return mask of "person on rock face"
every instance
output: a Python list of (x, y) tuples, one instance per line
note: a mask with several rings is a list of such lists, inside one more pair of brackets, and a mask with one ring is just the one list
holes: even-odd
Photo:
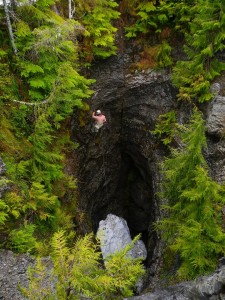
[(106, 121), (106, 119), (105, 115), (102, 114), (101, 110), (97, 110), (95, 114), (95, 112), (92, 113), (92, 117), (95, 121), (94, 128), (94, 132), (98, 132), (101, 127), (103, 126)]

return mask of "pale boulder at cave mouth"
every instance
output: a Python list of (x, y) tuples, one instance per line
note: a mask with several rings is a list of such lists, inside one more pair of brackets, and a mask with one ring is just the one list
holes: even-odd
[[(97, 236), (100, 240), (100, 245), (103, 258), (104, 259), (109, 255), (114, 253), (123, 249), (132, 242), (130, 232), (126, 221), (122, 218), (112, 214), (108, 214), (105, 220), (99, 221), (99, 227), (97, 232)], [(141, 257), (144, 261), (147, 257), (147, 251), (145, 245), (142, 240), (137, 240), (134, 246), (130, 253), (134, 259), (135, 258)]]

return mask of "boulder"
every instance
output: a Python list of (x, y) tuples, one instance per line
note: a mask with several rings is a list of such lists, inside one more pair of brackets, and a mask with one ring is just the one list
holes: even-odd
[[(102, 254), (104, 259), (109, 255), (114, 253), (122, 249), (126, 246), (131, 243), (132, 239), (131, 238), (129, 229), (126, 221), (122, 218), (112, 214), (108, 214), (105, 220), (100, 221), (99, 226), (97, 233), (97, 237), (100, 239), (101, 247)], [(144, 261), (147, 257), (147, 251), (145, 246), (142, 240), (138, 240), (135, 244), (133, 248), (130, 253), (134, 259), (135, 258), (142, 257)]]

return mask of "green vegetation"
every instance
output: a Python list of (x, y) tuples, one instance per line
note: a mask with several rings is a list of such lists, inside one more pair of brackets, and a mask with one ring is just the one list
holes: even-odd
[(156, 227), (161, 230), (163, 237), (172, 251), (178, 253), (181, 258), (181, 264), (177, 274), (180, 279), (189, 279), (209, 272), (215, 269), (218, 261), (218, 257), (225, 254), (225, 234), (222, 225), (222, 208), (225, 202), (224, 197), (225, 193), (225, 189), (210, 178), (206, 161), (202, 153), (203, 149), (206, 145), (205, 130), (204, 122), (199, 111), (195, 110), (189, 124), (183, 127), (180, 136), (182, 148), (178, 149), (172, 149), (171, 157), (165, 159), (162, 168), (164, 177), (162, 197), (168, 200), (168, 205), (163, 205), (166, 217), (157, 223)]
[[(173, 82), (179, 89), (178, 99), (183, 100), (201, 102), (209, 101), (212, 97), (210, 90), (210, 82), (223, 71), (225, 70), (224, 60), (220, 58), (220, 54), (224, 49), (225, 32), (224, 3), (220, 0), (212, 2), (208, 0), (199, 0), (191, 1), (187, 0), (173, 1), (153, 1), (133, 1), (128, 10), (132, 24), (128, 23), (126, 37), (139, 39), (146, 44), (154, 43), (158, 49), (155, 55), (158, 67), (173, 67)], [(183, 59), (178, 61), (174, 64), (172, 56), (172, 49), (177, 47), (176, 42), (179, 41), (179, 45), (183, 44)], [(154, 40), (151, 38), (154, 34)]]
[[(11, 54), (11, 44), (7, 42), (7, 28), (1, 32), (3, 38), (0, 45), (1, 50), (0, 55), (3, 78), (1, 76), (1, 111), (0, 116), (1, 130), (0, 135), (2, 143), (0, 147), (1, 155), (7, 167), (7, 176), (11, 182), (11, 189), (5, 193), (2, 203), (1, 226), (3, 232), (1, 244), (5, 247), (11, 248), (20, 252), (26, 251), (33, 252), (41, 248), (39, 241), (48, 240), (52, 233), (62, 227), (69, 232), (74, 226), (72, 219), (77, 218), (76, 199), (76, 183), (74, 178), (64, 171), (66, 157), (77, 145), (69, 140), (69, 130), (65, 126), (75, 106), (81, 109), (84, 105), (83, 100), (89, 97), (92, 93), (89, 87), (93, 80), (87, 79), (80, 74), (79, 67), (77, 43), (77, 36), (83, 32), (83, 28), (77, 21), (64, 18), (53, 12), (52, 7), (55, 1), (37, 2), (32, 5), (24, 3), (14, 7), (16, 18), (11, 20), (15, 33), (14, 38), (17, 51), (17, 56)], [(64, 197), (66, 192), (70, 194), (69, 201), (64, 206)], [(55, 187), (60, 183), (60, 190)], [(3, 10), (0, 17), (4, 17)]]
[[(175, 1), (165, 0), (153, 1), (129, 0), (78, 0), (72, 1), (38, 0), (31, 3), (23, 0), (0, 6), (0, 154), (7, 167), (6, 178), (1, 178), (0, 186), (11, 185), (0, 201), (0, 246), (19, 252), (47, 255), (51, 252), (49, 240), (53, 239), (52, 245), (55, 251), (52, 255), (55, 271), (59, 279), (57, 291), (59, 299), (68, 299), (71, 288), (78, 298), (81, 293), (89, 297), (109, 297), (106, 299), (131, 295), (133, 285), (140, 274), (139, 263), (131, 262), (125, 255), (129, 248), (108, 260), (106, 270), (99, 265), (99, 252), (89, 236), (77, 239), (76, 245), (68, 249), (65, 236), (70, 236), (73, 242), (73, 232), (79, 218), (76, 187), (76, 180), (65, 166), (68, 158), (78, 145), (70, 140), (69, 121), (75, 107), (80, 110), (80, 124), (85, 125), (84, 112), (89, 109), (85, 101), (93, 92), (90, 87), (94, 80), (84, 77), (85, 69), (98, 60), (107, 58), (117, 53), (115, 38), (119, 26), (125, 28), (126, 38), (141, 50), (140, 55), (141, 59), (132, 68), (144, 69), (153, 68), (166, 68), (171, 72), (173, 84), (179, 89), (178, 99), (192, 101), (196, 104), (211, 100), (210, 83), (225, 70), (224, 58), (221, 54), (225, 47), (225, 4), (220, 0), (181, 0)], [(172, 144), (175, 135), (179, 138), (183, 146), (179, 149), (172, 149), (171, 157), (167, 158), (163, 164), (164, 184), (162, 197), (168, 200), (168, 206), (165, 206), (166, 216), (158, 225), (172, 252), (179, 253), (182, 261), (178, 274), (180, 278), (191, 278), (214, 269), (219, 255), (224, 255), (224, 234), (221, 224), (221, 208), (224, 204), (224, 188), (217, 184), (210, 178), (206, 162), (201, 152), (206, 145), (204, 122), (199, 112), (195, 110), (189, 126), (177, 125), (175, 111), (161, 116), (153, 133), (161, 139), (165, 145)], [(44, 299), (45, 292), (51, 300), (51, 292), (48, 288), (42, 291), (38, 288), (44, 277), (31, 275), (33, 287), (27, 293), (31, 296), (33, 289), (41, 293), (38, 299)], [(80, 254), (88, 257), (87, 266), (80, 263)], [(39, 262), (36, 270), (45, 275), (45, 267)], [(65, 269), (60, 269), (59, 260), (64, 263)], [(87, 278), (80, 276), (81, 272), (87, 272)], [(99, 280), (98, 285), (94, 282), (94, 278)], [(62, 229), (65, 233), (55, 233)]]
[(83, 16), (77, 18), (85, 28), (84, 35), (84, 39), (81, 45), (80, 54), (83, 58), (87, 65), (91, 63), (94, 58), (106, 58), (116, 53), (117, 49), (114, 42), (114, 38), (117, 28), (113, 26), (111, 21), (119, 18), (120, 13), (117, 10), (118, 5), (116, 1), (110, 0), (94, 0), (96, 1), (88, 0), (77, 0), (76, 5), (77, 9), (76, 9), (78, 16)]
[(171, 111), (167, 113), (160, 115), (154, 130), (152, 133), (159, 138), (163, 143), (163, 144), (167, 145), (171, 143), (173, 139), (177, 132), (178, 125), (176, 119), (176, 115), (175, 111)]
[(190, 30), (186, 33), (185, 38), (186, 41), (184, 49), (188, 59), (187, 61), (179, 61), (174, 70), (173, 80), (176, 86), (179, 87), (178, 99), (192, 100), (195, 99), (200, 102), (209, 101), (212, 97), (210, 90), (210, 82), (223, 71), (225, 70), (225, 63), (219, 59), (219, 55), (225, 48), (224, 39), (225, 41), (225, 25), (224, 4), (220, 1), (213, 1), (213, 5), (211, 1), (200, 1), (196, 4), (195, 13), (190, 24)]
[[(144, 271), (140, 258), (136, 259), (131, 258), (128, 253), (132, 248), (137, 238), (134, 239), (131, 244), (127, 246), (122, 250), (108, 257), (105, 262), (105, 267), (101, 263), (101, 253), (96, 243), (94, 243), (92, 235), (87, 235), (82, 238), (78, 238), (72, 247), (68, 247), (66, 237), (64, 231), (60, 231), (54, 234), (51, 243), (51, 257), (53, 264), (53, 269), (50, 271), (39, 258), (34, 269), (29, 269), (30, 284), (28, 289), (22, 287), (23, 294), (29, 299), (37, 300), (48, 299), (80, 299), (84, 297), (92, 299), (124, 299), (124, 297), (129, 297), (133, 295), (133, 287)], [(55, 290), (52, 290), (51, 286), (55, 286)], [(58, 280), (55, 280), (56, 276)]]
[(89, 98), (93, 92), (89, 87), (95, 80), (84, 78), (82, 70), (96, 59), (103, 59), (115, 54), (117, 50), (114, 41), (117, 29), (112, 22), (119, 18), (118, 4), (114, 0), (73, 1), (68, 15), (69, 4), (63, 1), (45, 0), (37, 0), (32, 4), (25, 1), (10, 3), (0, 6), (0, 20), (1, 24), (0, 37), (0, 126), (0, 155), (6, 165), (6, 178), (1, 178), (1, 186), (10, 185), (0, 202), (0, 242), (2, 247), (10, 249), (18, 253), (28, 252), (37, 256), (51, 255), (54, 266), (51, 279), (53, 284), (57, 275), (56, 289), (54, 293), (49, 287), (45, 287), (47, 271), (39, 258), (36, 268), (30, 271), (31, 280), (29, 289), (23, 291), (29, 299), (80, 299), (81, 295), (98, 299), (119, 299), (133, 295), (134, 286), (138, 279), (144, 272), (140, 259), (133, 259), (127, 254), (136, 240), (120, 252), (108, 258), (103, 266), (99, 247), (91, 235), (76, 238), (74, 246), (75, 228), (80, 218), (77, 204), (76, 179), (67, 171), (66, 162), (78, 144), (70, 140), (69, 121), (75, 107), (84, 111), (88, 109), (85, 99)]

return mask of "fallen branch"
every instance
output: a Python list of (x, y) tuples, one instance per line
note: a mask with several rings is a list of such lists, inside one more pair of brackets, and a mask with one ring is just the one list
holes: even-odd
[(31, 106), (37, 106), (45, 104), (49, 102), (51, 100), (49, 98), (41, 102), (33, 103), (26, 102), (17, 100), (12, 100), (12, 101), (17, 103), (26, 105)]

